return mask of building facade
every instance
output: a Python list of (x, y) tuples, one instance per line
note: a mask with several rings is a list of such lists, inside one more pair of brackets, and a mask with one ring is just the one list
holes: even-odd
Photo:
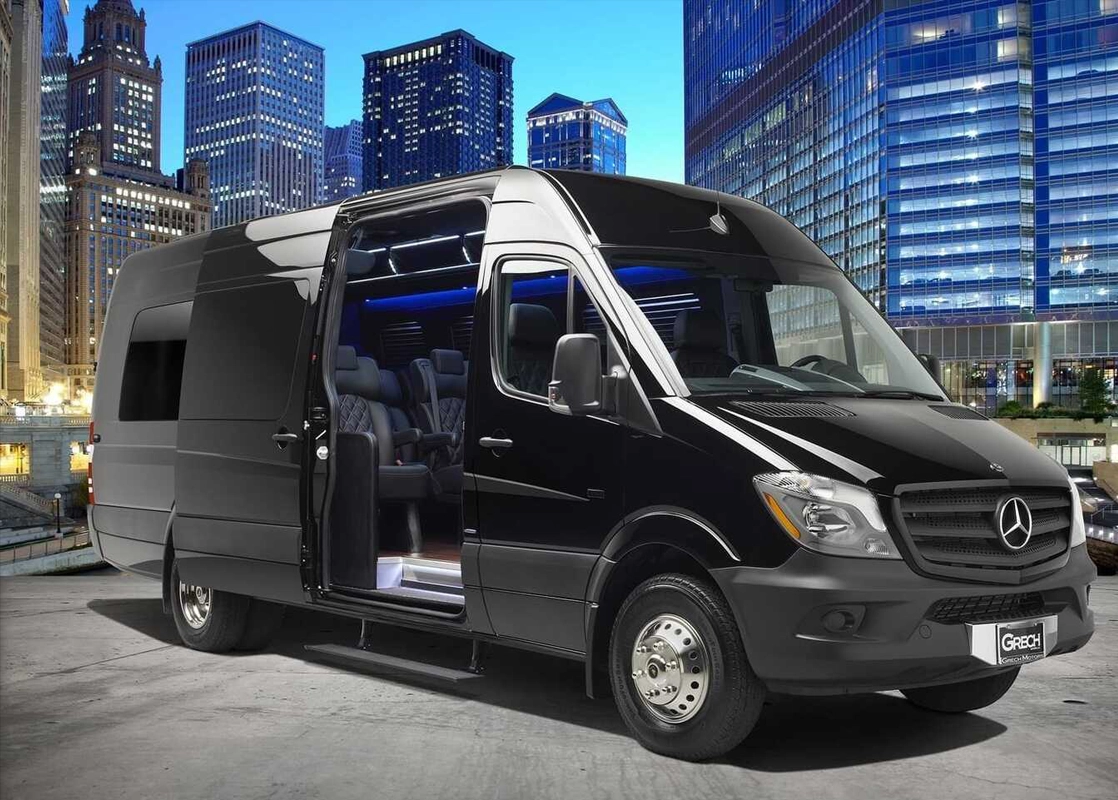
[(208, 161), (214, 204), (214, 226), (235, 224), (250, 219), (310, 207), (323, 201), (324, 55), (323, 48), (258, 21), (187, 45), (186, 73), (185, 156)]
[(44, 383), (50, 385), (61, 382), (64, 376), (65, 298), (65, 260), (66, 176), (68, 157), (68, 97), (67, 88), (69, 59), (66, 17), (69, 12), (69, 0), (43, 0), (42, 36), (40, 168), (40, 354)]
[(14, 32), (11, 12), (9, 8), (10, 0), (0, 0), (0, 180), (5, 184), (0, 189), (0, 401), (6, 401), (8, 397), (8, 330), (10, 318), (8, 311), (7, 270), (8, 207), (9, 192), (7, 185), (7, 175), (11, 86), (11, 61)]
[(337, 127), (326, 127), (324, 134), (324, 202), (336, 202), (362, 192), (363, 181), (362, 122), (353, 120), (347, 124)]
[(6, 252), (8, 323), (6, 355), (8, 399), (19, 401), (36, 399), (44, 389), (40, 357), (39, 321), (40, 207), (40, 126), (42, 51), (42, 0), (10, 0), (12, 33), (8, 95), (7, 158), (3, 187), (6, 196)]
[(1118, 230), (1118, 106), (1111, 72), (1118, 71), (1118, 5), (1109, 0), (1009, 2), (1002, 0), (812, 0), (796, 4), (775, 0), (685, 0), (686, 169), (688, 182), (753, 198), (790, 218), (829, 253), (902, 332), (914, 349), (941, 358), (944, 383), (956, 398), (990, 411), (1009, 400), (1077, 405), (1077, 378), (1087, 369), (1102, 369), (1113, 383), (1118, 374)]
[(455, 30), (433, 38), (365, 55), (363, 118), (364, 158), (364, 191), (379, 190), (472, 171), (512, 164), (512, 57), (485, 44), (464, 30)]
[(619, 175), (626, 174), (626, 155), (627, 119), (612, 98), (584, 102), (564, 95), (554, 93), (530, 110), (527, 115), (528, 161), (531, 167), (541, 169), (572, 169)]
[(84, 46), (69, 70), (70, 128), (68, 135), (69, 167), (66, 177), (65, 251), (66, 255), (65, 358), (69, 400), (78, 402), (93, 389), (97, 351), (107, 305), (116, 275), (128, 254), (211, 228), (210, 180), (205, 161), (189, 160), (178, 181), (160, 172), (159, 121), (162, 76), (158, 57), (151, 63), (144, 48), (146, 20), (142, 11), (137, 13), (129, 0), (101, 0), (84, 14)]

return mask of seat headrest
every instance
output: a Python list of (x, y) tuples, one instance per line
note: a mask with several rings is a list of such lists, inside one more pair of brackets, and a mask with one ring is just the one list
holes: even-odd
[(391, 406), (400, 407), (404, 405), (404, 398), (402, 389), (399, 381), (395, 373), (390, 370), (384, 369), (379, 369), (379, 399), (387, 405)]
[(339, 346), (337, 349), (336, 362), (336, 370), (357, 370), (357, 358), (356, 349), (351, 346)]
[(433, 349), (430, 354), (431, 363), (437, 373), (451, 375), (465, 375), (465, 357), (461, 351), (446, 349)]
[(380, 371), (375, 360), (367, 357), (357, 357), (355, 348), (348, 346), (339, 346), (337, 352), (335, 378), (335, 388), (339, 395), (357, 395), (372, 400), (378, 400), (381, 390)]
[(558, 323), (554, 314), (548, 307), (534, 304), (512, 303), (509, 310), (508, 333), (509, 340), (512, 345), (540, 348), (553, 348), (559, 339), (560, 332)]
[[(468, 362), (461, 361), (461, 372), (455, 373), (437, 369), (432, 359), (414, 359), (410, 364), (408, 377), (414, 394), (412, 402), (419, 404), (429, 403), (431, 388), (430, 380), (434, 379), (440, 401), (445, 398), (466, 398)], [(437, 353), (454, 353), (461, 359), (461, 354), (456, 351), (433, 350), (432, 357)]]
[(724, 351), (726, 344), (725, 328), (717, 315), (708, 311), (700, 310), (683, 310), (678, 313), (675, 319), (673, 332), (675, 348), (679, 348)]

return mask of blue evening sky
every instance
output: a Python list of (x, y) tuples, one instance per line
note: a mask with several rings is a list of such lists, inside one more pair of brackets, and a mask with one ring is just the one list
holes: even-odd
[[(258, 19), (322, 46), (326, 52), (326, 123), (333, 126), (361, 116), (362, 55), (462, 27), (488, 44), (514, 56), (514, 160), (526, 164), (526, 111), (555, 91), (584, 100), (613, 97), (629, 120), (628, 174), (683, 182), (682, 16), (681, 0), (378, 0), (133, 0), (135, 7), (146, 9), (148, 55), (162, 57), (163, 71), (161, 167), (167, 173), (182, 165), (185, 44)], [(81, 49), (83, 11), (96, 0), (71, 0), (69, 39), (72, 53)]]

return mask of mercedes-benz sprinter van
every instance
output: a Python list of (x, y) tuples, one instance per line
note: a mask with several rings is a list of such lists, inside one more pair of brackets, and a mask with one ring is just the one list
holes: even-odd
[(590, 696), (609, 687), (632, 734), (651, 750), (687, 759), (711, 758), (741, 743), (758, 718), (766, 691), (815, 694), (900, 689), (916, 705), (942, 713), (978, 709), (1004, 695), (1025, 663), (1078, 650), (1094, 631), (1087, 590), (1096, 573), (1088, 557), (1077, 492), (1062, 467), (979, 413), (950, 401), (934, 376), (841, 270), (792, 224), (762, 206), (733, 196), (655, 181), (513, 168), (412, 186), (200, 234), (129, 257), (116, 279), (100, 349), (93, 413), (90, 528), (105, 561), (159, 580), (184, 644), (209, 652), (263, 646), (290, 604), (519, 647), (583, 662)]

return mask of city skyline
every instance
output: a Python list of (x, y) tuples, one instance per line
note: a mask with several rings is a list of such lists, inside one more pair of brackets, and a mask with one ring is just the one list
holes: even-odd
[[(640, 132), (628, 141), (628, 172), (635, 175), (683, 182), (682, 5), (676, 0), (662, 0), (642, 5), (641, 14), (633, 14), (633, 3), (622, 0), (594, 4), (595, 26), (580, 26), (577, 38), (567, 41), (554, 35), (550, 26), (538, 24), (541, 18), (552, 18), (557, 24), (571, 18), (571, 3), (545, 2), (519, 5), (477, 2), (358, 3), (338, 0), (316, 3), (316, 14), (307, 16), (302, 3), (273, 3), (264, 10), (255, 1), (201, 2), (208, 13), (197, 14), (198, 5), (155, 0), (136, 0), (135, 7), (145, 11), (148, 24), (147, 52), (163, 60), (162, 150), (172, 164), (183, 158), (186, 44), (260, 20), (325, 48), (326, 66), (325, 125), (338, 126), (362, 117), (363, 53), (394, 48), (460, 27), (516, 59), (514, 106), (513, 163), (527, 164), (527, 146), (522, 128), (529, 109), (553, 92), (586, 97), (612, 97), (624, 109), (632, 130)], [(75, 54), (81, 40), (81, 16), (91, 0), (72, 4), (69, 16), (70, 50)], [(377, 25), (337, 25), (338, 14), (354, 14), (355, 8), (371, 18), (370, 8), (376, 10)], [(643, 53), (655, 53), (654, 57), (636, 59), (623, 43), (640, 37)]]

